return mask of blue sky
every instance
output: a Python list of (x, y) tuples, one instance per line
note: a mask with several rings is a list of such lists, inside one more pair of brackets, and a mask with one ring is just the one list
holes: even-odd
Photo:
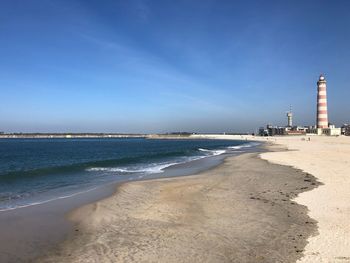
[(1, 0), (0, 8), (0, 130), (11, 132), (154, 132), (181, 131), (212, 132), (234, 131), (239, 132), (252, 131), (268, 122), (277, 125), (286, 124), (285, 112), (292, 103), (295, 116), (295, 124), (314, 125), (316, 108), (316, 81), (321, 72), (325, 73), (328, 83), (328, 93), (330, 121), (338, 125), (350, 121), (350, 89), (348, 85), (350, 53), (350, 3), (346, 1), (219, 1), (201, 0), (171, 1), (131, 0), (125, 1), (57, 0)]

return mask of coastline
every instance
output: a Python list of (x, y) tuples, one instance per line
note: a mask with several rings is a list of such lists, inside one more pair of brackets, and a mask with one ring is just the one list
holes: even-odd
[(304, 257), (299, 260), (298, 263), (317, 262), (350, 262), (350, 201), (350, 137), (348, 136), (333, 137), (321, 136), (312, 136), (310, 141), (306, 140), (307, 137), (278, 137), (274, 143), (281, 144), (287, 147), (290, 151), (284, 152), (263, 153), (261, 156), (270, 162), (295, 167), (313, 175), (323, 184), (321, 186), (311, 191), (303, 193), (295, 199), (295, 202), (307, 206), (309, 210), (309, 216), (317, 221), (318, 230), (319, 234), (309, 237), (308, 244), (305, 249)]
[(298, 194), (316, 187), (317, 183), (314, 177), (293, 168), (269, 163), (259, 158), (259, 153), (247, 153), (233, 157), (228, 157), (219, 166), (192, 176), (169, 178), (123, 183), (111, 197), (83, 206), (70, 213), (69, 217), (75, 224), (75, 230), (61, 245), (39, 258), (37, 262), (91, 262), (128, 261), (199, 262), (282, 262), (293, 262), (302, 257), (302, 252), (307, 242), (307, 237), (317, 232), (316, 222), (307, 215), (307, 208), (290, 200)]
[[(58, 244), (64, 241), (74, 228), (72, 222), (68, 220), (66, 215), (82, 206), (93, 203), (112, 196), (115, 191), (125, 181), (117, 181), (102, 185), (90, 190), (65, 198), (61, 198), (17, 209), (9, 210), (1, 212), (0, 217), (0, 225), (1, 233), (0, 244), (1, 248), (0, 259), (1, 262), (32, 262), (37, 257), (41, 255), (43, 251), (50, 250)], [(240, 154), (240, 152), (232, 153), (214, 156), (206, 158), (194, 160), (165, 168), (162, 173), (155, 173), (147, 176), (147, 178), (137, 179), (137, 181), (148, 180), (165, 177), (172, 178), (180, 176), (184, 177), (210, 169), (222, 163), (226, 155), (233, 155)]]
[[(350, 179), (347, 175), (350, 169), (348, 158), (350, 155), (350, 137), (303, 136), (263, 137), (232, 135), (195, 135), (188, 138), (191, 139), (222, 139), (237, 140), (258, 141), (267, 142), (271, 150), (276, 146), (285, 148), (283, 151), (278, 150), (260, 154), (261, 158), (269, 162), (296, 168), (315, 176), (322, 185), (315, 189), (301, 193), (297, 198), (292, 199), (292, 201), (307, 207), (307, 213), (316, 223), (317, 231), (310, 235), (307, 241), (307, 245), (299, 258), (298, 262), (350, 262), (350, 226), (347, 221), (350, 217), (350, 206), (347, 201), (350, 200)], [(4, 244), (9, 246), (13, 245), (11, 241)], [(86, 202), (96, 204), (96, 200), (90, 202)], [(72, 237), (65, 238), (66, 242)], [(168, 180), (175, 180), (178, 178), (172, 178)], [(53, 251), (58, 251), (56, 246)], [(114, 193), (113, 188), (110, 194)], [(43, 256), (39, 260), (44, 260)], [(21, 231), (19, 228), (15, 231)], [(311, 138), (310, 142), (307, 137)]]
[(350, 226), (349, 222), (350, 214), (350, 176), (350, 163), (349, 159), (350, 155), (350, 136), (318, 136), (314, 135), (294, 136), (280, 136), (268, 137), (217, 135), (198, 135), (197, 138), (228, 139), (242, 139), (268, 142), (273, 145), (279, 145), (285, 147), (289, 151), (263, 153), (260, 157), (272, 163), (294, 167), (315, 176), (322, 185), (313, 190), (301, 194), (293, 200), (299, 204), (307, 206), (310, 217), (317, 221), (318, 230), (318, 234), (310, 237), (303, 256), (297, 263), (330, 262), (350, 262)]

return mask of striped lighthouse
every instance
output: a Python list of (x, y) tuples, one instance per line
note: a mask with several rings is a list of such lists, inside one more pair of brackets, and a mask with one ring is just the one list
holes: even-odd
[(318, 88), (317, 99), (317, 121), (316, 119), (317, 124), (317, 128), (324, 129), (324, 128), (328, 128), (328, 118), (327, 103), (327, 99), (326, 82), (325, 77), (321, 74), (317, 83)]

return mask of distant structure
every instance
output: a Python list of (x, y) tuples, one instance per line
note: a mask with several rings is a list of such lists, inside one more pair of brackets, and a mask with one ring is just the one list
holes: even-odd
[(344, 124), (341, 128), (341, 134), (343, 135), (350, 136), (350, 124)]
[(293, 119), (292, 107), (290, 107), (290, 111), (288, 113), (287, 111), (288, 126), (288, 127), (292, 127), (293, 126), (293, 122), (292, 117)]
[(268, 136), (289, 135), (305, 135), (310, 129), (310, 127), (297, 126), (293, 126), (293, 122), (292, 118), (293, 118), (292, 108), (290, 106), (290, 111), (286, 113), (287, 119), (287, 126), (274, 126), (270, 124), (266, 125), (266, 128), (262, 127), (259, 128), (259, 130), (258, 134), (261, 136)]
[(326, 82), (325, 78), (323, 74), (321, 74), (317, 83), (317, 111), (316, 124), (318, 129), (321, 129), (328, 128), (328, 119), (327, 98), (327, 91)]
[(316, 128), (314, 132), (315, 133), (319, 135), (323, 135), (336, 136), (341, 135), (341, 129), (337, 128), (333, 125), (329, 123), (328, 118), (327, 96), (327, 91), (326, 80), (323, 74), (321, 74), (318, 81), (317, 82), (317, 111), (316, 124)]
[(346, 135), (350, 135), (350, 125), (345, 125), (341, 128), (337, 128), (333, 125), (329, 123), (328, 118), (327, 91), (326, 80), (323, 74), (321, 74), (317, 82), (317, 105), (316, 126), (293, 126), (293, 117), (292, 108), (290, 108), (290, 111), (286, 113), (287, 119), (287, 126), (274, 126), (269, 124), (265, 127), (259, 127), (259, 135), (264, 136), (287, 135), (297, 135), (312, 134), (334, 136), (338, 136), (342, 134)]

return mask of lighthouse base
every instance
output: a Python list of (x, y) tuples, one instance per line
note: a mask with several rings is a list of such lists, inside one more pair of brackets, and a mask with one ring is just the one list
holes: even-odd
[(315, 129), (315, 133), (318, 135), (334, 136), (338, 136), (341, 135), (341, 128), (330, 127), (328, 128), (319, 128)]

